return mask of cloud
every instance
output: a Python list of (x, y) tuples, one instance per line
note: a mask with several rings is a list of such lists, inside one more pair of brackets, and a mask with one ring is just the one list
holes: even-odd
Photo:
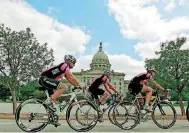
[[(138, 43), (135, 45), (135, 49), (144, 60), (147, 56), (151, 58), (156, 56), (155, 55), (154, 51), (160, 48), (160, 42), (171, 39), (176, 39), (173, 37), (176, 37), (188, 32), (189, 30), (189, 16), (183, 16), (168, 18), (163, 18), (155, 4), (158, 1), (149, 0), (145, 1), (145, 0), (113, 0), (109, 0), (108, 6), (109, 8), (109, 12), (113, 15), (115, 19), (118, 23), (120, 27), (120, 31), (123, 36), (127, 39), (137, 39)], [(171, 0), (168, 2), (174, 2), (175, 1)]]
[(166, 6), (165, 6), (164, 10), (170, 12), (175, 8), (175, 5), (174, 0), (170, 0)]
[(22, 30), (28, 27), (30, 27), (32, 31), (35, 35), (41, 44), (47, 42), (49, 48), (53, 48), (54, 52), (55, 59), (55, 63), (59, 63), (63, 60), (63, 56), (68, 53), (73, 54), (77, 52), (83, 53), (85, 50), (85, 46), (89, 41), (91, 37), (89, 34), (85, 33), (84, 29), (78, 26), (71, 27), (59, 22), (51, 17), (46, 15), (39, 12), (35, 9), (30, 6), (29, 4), (22, 0), (0, 0), (0, 10), (1, 8), (0, 17), (1, 15), (0, 23), (6, 23), (4, 24), (14, 30)]
[[(117, 72), (124, 72), (126, 74), (125, 79), (129, 80), (134, 76), (141, 72), (145, 71), (144, 64), (144, 62), (143, 61), (139, 61), (132, 58), (127, 55), (124, 54), (114, 55), (107, 54), (111, 65), (111, 69)], [(93, 55), (83, 55), (78, 58), (78, 61), (73, 71), (78, 72), (76, 71), (81, 71), (81, 69), (88, 70), (90, 69), (90, 64), (92, 61), (92, 59)]]

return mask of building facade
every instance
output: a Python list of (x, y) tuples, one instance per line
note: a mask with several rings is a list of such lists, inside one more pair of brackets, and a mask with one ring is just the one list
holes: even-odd
[[(110, 64), (108, 56), (104, 53), (102, 46), (102, 42), (100, 42), (100, 44), (98, 52), (93, 56), (92, 61), (90, 65), (90, 69), (88, 70), (83, 70), (83, 69), (79, 72), (73, 72), (73, 74), (79, 81), (83, 83), (88, 84), (90, 83), (92, 79), (102, 74), (104, 69), (111, 69), (111, 64)], [(110, 80), (111, 83), (115, 85), (116, 89), (120, 92), (125, 92), (127, 91), (128, 81), (125, 81), (124, 79), (125, 75), (124, 73), (116, 72), (113, 70), (112, 69), (113, 74)], [(66, 81), (64, 81), (67, 85)]]

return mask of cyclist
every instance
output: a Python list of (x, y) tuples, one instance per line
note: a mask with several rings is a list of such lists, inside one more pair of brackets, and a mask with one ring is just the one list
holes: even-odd
[[(91, 83), (89, 85), (89, 92), (91, 92), (96, 100), (97, 104), (98, 102), (99, 107), (98, 109), (99, 113), (101, 113), (100, 109), (100, 105), (106, 98), (107, 96), (108, 98), (109, 94), (112, 94), (110, 90), (109, 89), (113, 90), (116, 93), (118, 93), (114, 86), (109, 82), (110, 77), (111, 79), (111, 74), (112, 74), (110, 70), (108, 69), (104, 70), (104, 71), (103, 75), (97, 77), (93, 79)], [(104, 86), (106, 91), (103, 91), (105, 90), (98, 88), (103, 84)], [(102, 114), (100, 119), (99, 117), (99, 121), (101, 122), (103, 121)], [(102, 95), (100, 99), (99, 100), (98, 95)]]
[[(55, 103), (56, 105), (56, 99), (65, 91), (66, 87), (67, 86), (60, 81), (59, 80), (64, 76), (69, 82), (69, 83), (76, 87), (80, 87), (80, 88), (84, 87), (83, 84), (79, 83), (79, 82), (71, 72), (70, 69), (71, 69), (75, 66), (76, 60), (76, 58), (74, 56), (70, 55), (65, 55), (64, 58), (64, 62), (59, 64), (41, 72), (40, 74), (39, 83), (41, 85), (48, 88), (49, 89), (48, 91), (51, 98), (51, 100), (49, 104), (49, 108), (53, 111), (55, 112), (56, 110)], [(58, 89), (54, 92), (53, 93), (53, 89)], [(61, 125), (58, 123), (56, 123), (57, 126)]]
[(153, 110), (151, 110), (149, 105), (153, 90), (152, 88), (148, 86), (148, 80), (149, 80), (159, 89), (163, 91), (164, 91), (164, 88), (159, 85), (153, 78), (154, 74), (155, 76), (156, 71), (154, 69), (150, 69), (146, 68), (147, 72), (138, 74), (138, 75), (133, 78), (132, 79), (129, 84), (128, 87), (128, 88), (131, 93), (131, 94), (136, 95), (137, 95), (141, 96), (140, 92), (144, 92), (146, 93), (145, 104), (144, 109), (149, 112)]

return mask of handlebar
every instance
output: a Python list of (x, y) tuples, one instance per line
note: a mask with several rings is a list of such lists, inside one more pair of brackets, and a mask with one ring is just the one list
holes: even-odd
[(120, 98), (124, 95), (123, 94), (115, 93), (111, 95), (112, 98), (116, 100), (122, 99)]
[(79, 87), (74, 86), (76, 87), (72, 88), (72, 92), (78, 89), (81, 90), (83, 90), (83, 94), (85, 91), (86, 87), (82, 88), (78, 86)]
[(170, 90), (168, 89), (163, 90), (165, 91), (160, 90), (156, 90), (153, 92), (156, 96), (159, 92), (163, 92), (163, 95), (165, 98)]

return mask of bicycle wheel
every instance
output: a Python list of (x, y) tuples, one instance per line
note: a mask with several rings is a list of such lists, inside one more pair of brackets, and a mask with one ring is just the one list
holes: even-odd
[(97, 123), (98, 118), (99, 114), (97, 110), (97, 108), (91, 101), (85, 100), (81, 100), (76, 103), (74, 102), (69, 105), (66, 112), (66, 120), (69, 126), (74, 130), (80, 132), (85, 132), (91, 130)]
[[(113, 110), (113, 117), (115, 124), (119, 127), (124, 130), (129, 130), (134, 128), (138, 125), (139, 121), (139, 111), (137, 107), (134, 103), (128, 101), (124, 101), (120, 103), (115, 106)], [(119, 113), (115, 113), (116, 111)]]
[(188, 122), (189, 120), (189, 104), (186, 109), (186, 115)]
[(36, 132), (40, 131), (46, 127), (48, 123), (49, 119), (49, 113), (48, 115), (47, 105), (43, 104), (43, 102), (41, 100), (37, 99), (30, 99), (28, 100), (27, 100), (18, 106), (16, 110), (15, 117), (16, 124), (17, 124), (19, 128), (26, 132)]
[[(88, 126), (92, 124), (93, 124), (94, 119), (93, 121), (94, 113), (90, 111), (93, 111), (88, 107), (87, 109), (88, 103), (85, 103), (85, 102), (79, 105), (81, 106), (76, 109), (76, 113), (75, 116), (78, 123), (84, 126)], [(81, 110), (82, 107), (83, 110)], [(85, 108), (85, 112), (84, 110)], [(86, 116), (87, 114), (87, 118)]]
[(113, 112), (114, 106), (111, 106), (108, 112), (108, 117), (110, 122), (114, 125), (116, 125), (113, 118)]
[(151, 115), (154, 122), (159, 128), (166, 129), (171, 128), (176, 122), (177, 116), (176, 111), (172, 104), (169, 103), (165, 101), (162, 101), (160, 102), (155, 105), (154, 106), (152, 110), (153, 110), (152, 114)]

